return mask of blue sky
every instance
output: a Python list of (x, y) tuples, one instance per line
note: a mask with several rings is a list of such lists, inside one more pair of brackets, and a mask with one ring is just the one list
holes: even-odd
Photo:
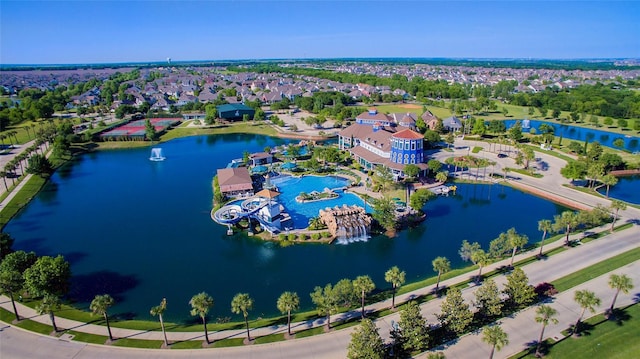
[(517, 58), (640, 58), (640, 1), (375, 1), (271, 1), (218, 1), (212, 0), (190, 1), (27, 1), (0, 0), (0, 64), (57, 64), (164, 61), (169, 56), (175, 61), (284, 58), (392, 57)]

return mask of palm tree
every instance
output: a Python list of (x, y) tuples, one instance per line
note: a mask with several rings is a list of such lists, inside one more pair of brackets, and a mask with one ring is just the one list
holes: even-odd
[(108, 293), (103, 295), (96, 295), (90, 304), (90, 309), (94, 315), (95, 314), (102, 315), (105, 319), (108, 331), (109, 340), (113, 342), (113, 337), (111, 332), (110, 327), (109, 319), (107, 311), (109, 307), (110, 307), (114, 304), (114, 300)]
[(231, 304), (233, 314), (238, 314), (242, 313), (244, 317), (246, 327), (247, 337), (248, 341), (251, 341), (250, 333), (248, 323), (248, 311), (253, 308), (253, 299), (246, 293), (237, 293), (233, 298)]
[(558, 324), (558, 320), (555, 317), (557, 313), (555, 309), (547, 305), (540, 305), (536, 310), (536, 314), (535, 321), (542, 324), (542, 329), (540, 333), (539, 339), (537, 344), (535, 356), (540, 358), (541, 354), (540, 351), (544, 335), (545, 328), (550, 322), (554, 324)]
[(160, 305), (152, 307), (150, 311), (150, 315), (156, 316), (156, 314), (159, 318), (160, 323), (164, 338), (164, 345), (167, 346), (169, 345), (163, 320), (163, 313), (165, 312), (167, 303), (166, 298), (163, 298), (160, 304)]
[(509, 343), (508, 336), (502, 329), (498, 324), (493, 326), (485, 327), (482, 332), (483, 334), (482, 340), (488, 344), (492, 346), (490, 354), (488, 359), (493, 359), (494, 351), (496, 350), (500, 351), (503, 347)]
[(610, 174), (607, 174), (600, 179), (603, 184), (607, 186), (606, 194), (606, 198), (609, 198), (609, 192), (610, 186), (615, 186), (618, 182), (618, 178)]
[(401, 286), (405, 281), (406, 272), (400, 270), (397, 266), (394, 266), (388, 270), (385, 274), (385, 281), (392, 284), (392, 309), (395, 309), (395, 299), (396, 289)]
[(620, 210), (626, 210), (627, 206), (626, 203), (615, 199), (611, 201), (610, 209), (615, 211), (614, 213), (613, 220), (611, 225), (610, 232), (613, 233), (614, 229), (614, 225), (618, 218), (618, 214)]
[(616, 290), (613, 300), (608, 312), (613, 313), (614, 308), (617, 297), (620, 291), (624, 292), (622, 293), (628, 294), (630, 290), (634, 287), (631, 278), (624, 274), (620, 275), (616, 274), (611, 274), (608, 283), (611, 288)]
[(208, 332), (207, 331), (206, 317), (210, 309), (214, 305), (214, 301), (212, 297), (205, 292), (201, 292), (201, 293), (194, 295), (189, 302), (192, 308), (190, 312), (191, 316), (200, 316), (203, 323), (206, 343), (209, 344)]
[(482, 271), (483, 267), (489, 264), (489, 259), (490, 259), (488, 255), (484, 250), (480, 249), (478, 249), (471, 254), (471, 259), (474, 264), (478, 265), (479, 269), (479, 271), (477, 277), (479, 282), (482, 278)]
[(54, 311), (60, 309), (61, 305), (59, 297), (55, 295), (51, 294), (45, 294), (40, 304), (36, 307), (36, 311), (40, 314), (49, 314), (50, 319), (55, 333), (59, 331), (58, 330), (55, 320)]
[(450, 262), (446, 257), (440, 256), (439, 256), (432, 261), (433, 270), (437, 272), (438, 272), (438, 274), (436, 286), (435, 291), (437, 292), (439, 288), (439, 284), (441, 277), (442, 274), (447, 272), (450, 270), (451, 266), (450, 267)]
[(280, 312), (287, 315), (287, 319), (288, 335), (291, 336), (291, 312), (299, 309), (299, 304), (300, 300), (298, 295), (294, 292), (288, 292), (288, 291), (281, 294), (277, 301), (277, 307)]
[(361, 316), (363, 320), (365, 317), (365, 305), (366, 295), (370, 292), (375, 288), (375, 284), (369, 276), (365, 275), (363, 276), (359, 276), (353, 281), (353, 285), (354, 289), (361, 293)]
[(565, 245), (569, 245), (569, 236), (572, 230), (578, 225), (579, 219), (578, 214), (572, 211), (565, 211), (558, 215), (554, 215), (554, 222), (553, 226), (556, 231), (559, 231), (564, 229), (566, 237), (565, 238)]
[(507, 232), (508, 241), (510, 246), (513, 248), (510, 263), (510, 267), (513, 267), (513, 263), (514, 259), (517, 249), (523, 247), (528, 241), (528, 236), (519, 234), (515, 230), (515, 228), (510, 228)]
[(437, 173), (435, 177), (436, 181), (444, 183), (447, 181), (448, 177), (448, 173), (445, 171), (441, 171)]
[(538, 221), (538, 230), (543, 231), (543, 234), (542, 239), (540, 243), (540, 249), (538, 255), (539, 256), (541, 257), (543, 253), (543, 249), (544, 241), (546, 237), (547, 233), (551, 232), (553, 228), (552, 226), (552, 222), (549, 220), (546, 219)]
[(579, 290), (575, 292), (574, 299), (580, 306), (582, 309), (581, 313), (576, 322), (574, 326), (573, 333), (576, 336), (579, 332), (579, 325), (586, 310), (589, 309), (593, 314), (595, 311), (595, 307), (601, 304), (601, 300), (595, 294), (594, 292), (587, 290)]
[(8, 193), (8, 187), (6, 179), (8, 175), (9, 174), (5, 171), (4, 170), (0, 171), (0, 177), (2, 177), (4, 183), (5, 189)]

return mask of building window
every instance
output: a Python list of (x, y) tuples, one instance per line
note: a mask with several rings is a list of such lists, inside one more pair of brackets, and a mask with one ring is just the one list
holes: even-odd
[(405, 150), (409, 150), (409, 142), (407, 141), (405, 141), (405, 147), (404, 145), (405, 149)]
[(416, 149), (416, 143), (417, 142), (413, 141), (411, 143), (411, 149), (414, 150)]

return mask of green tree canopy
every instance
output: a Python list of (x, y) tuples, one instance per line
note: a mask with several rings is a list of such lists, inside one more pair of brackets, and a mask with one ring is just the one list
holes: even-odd
[(347, 358), (352, 359), (384, 359), (386, 356), (386, 352), (383, 340), (380, 336), (377, 328), (371, 319), (364, 319), (356, 329), (351, 333), (351, 340), (348, 346)]
[(44, 256), (37, 259), (34, 264), (24, 271), (24, 275), (26, 287), (29, 292), (32, 296), (42, 296), (47, 295), (61, 296), (66, 294), (69, 289), (69, 282), (71, 275), (70, 265), (60, 254), (56, 257)]
[(445, 299), (441, 305), (441, 313), (437, 315), (438, 318), (443, 326), (452, 331), (459, 336), (464, 333), (471, 323), (473, 319), (473, 314), (469, 308), (469, 306), (463, 299), (460, 289), (457, 287), (451, 287), (448, 291)]

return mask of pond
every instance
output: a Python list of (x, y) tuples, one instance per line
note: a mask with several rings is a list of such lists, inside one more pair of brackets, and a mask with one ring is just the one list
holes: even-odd
[(221, 136), (198, 136), (176, 139), (161, 145), (166, 161), (158, 162), (149, 161), (149, 148), (103, 151), (82, 156), (57, 171), (42, 191), (4, 229), (16, 239), (15, 249), (34, 250), (40, 255), (63, 255), (71, 264), (73, 278), (70, 296), (80, 308), (86, 308), (96, 294), (110, 293), (118, 301), (110, 312), (121, 317), (150, 319), (149, 309), (165, 297), (169, 300), (165, 319), (175, 321), (190, 320), (188, 300), (195, 294), (205, 291), (214, 297), (215, 305), (210, 314), (211, 319), (231, 317), (230, 300), (238, 292), (247, 292), (256, 300), (250, 318), (277, 314), (276, 299), (284, 291), (296, 291), (300, 296), (302, 309), (312, 309), (309, 294), (315, 286), (365, 274), (370, 274), (378, 288), (388, 288), (383, 273), (394, 264), (406, 271), (408, 282), (435, 275), (430, 262), (437, 256), (447, 256), (455, 268), (463, 265), (457, 252), (463, 239), (480, 242), (487, 249), (488, 242), (511, 227), (529, 236), (530, 242), (539, 241), (541, 234), (537, 229), (537, 220), (551, 218), (562, 211), (563, 207), (511, 188), (498, 185), (459, 185), (457, 196), (439, 197), (426, 205), (427, 219), (421, 226), (401, 232), (395, 239), (377, 235), (368, 241), (344, 245), (306, 244), (282, 248), (277, 243), (265, 242), (238, 234), (226, 236), (226, 228), (211, 221), (212, 179), (218, 168), (223, 168), (246, 150), (254, 152), (288, 142), (281, 139), (246, 134)]
[[(618, 182), (615, 186), (611, 186), (609, 192), (609, 196), (623, 201), (640, 205), (640, 176), (636, 175), (630, 176), (618, 177)], [(602, 195), (606, 194), (606, 186), (602, 186), (598, 190)]]
[[(625, 142), (623, 148), (631, 152), (635, 152), (640, 151), (640, 140), (635, 131), (631, 131), (626, 135), (610, 132), (600, 130), (544, 121), (534, 120), (529, 120), (529, 128), (523, 127), (523, 133), (528, 133), (531, 128), (535, 129), (539, 135), (539, 126), (544, 123), (555, 127), (555, 136), (560, 137), (562, 135), (563, 139), (585, 141), (591, 142), (598, 141), (601, 145), (613, 148), (617, 148), (612, 143), (617, 139), (621, 139)], [(507, 129), (512, 127), (516, 121), (524, 122), (521, 120), (506, 120), (505, 123)]]

